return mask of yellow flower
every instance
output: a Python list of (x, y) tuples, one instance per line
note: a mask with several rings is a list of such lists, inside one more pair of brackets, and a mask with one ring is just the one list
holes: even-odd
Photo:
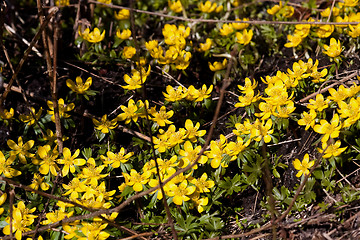
[(61, 6), (59, 7), (65, 6), (69, 6), (70, 5), (70, 1), (68, 0), (56, 0), (55, 3), (56, 6)]
[(236, 142), (230, 142), (226, 145), (224, 150), (228, 155), (232, 157), (230, 160), (231, 161), (233, 161), (237, 159), (238, 155), (246, 149), (249, 145), (251, 141), (249, 140), (244, 144), (243, 140), (242, 138), (238, 136)]
[(351, 92), (350, 88), (346, 88), (342, 85), (341, 84), (337, 91), (333, 88), (331, 88), (328, 90), (331, 96), (328, 97), (329, 100), (334, 100), (332, 101), (338, 102), (344, 100), (349, 97)]
[(167, 112), (166, 111), (166, 107), (164, 106), (162, 106), (159, 111), (160, 112), (156, 112), (155, 108), (154, 111), (150, 114), (154, 117), (150, 119), (158, 124), (158, 125), (163, 127), (164, 126), (167, 124), (170, 124), (174, 122), (167, 120), (172, 117), (174, 113), (175, 112), (171, 110)]
[(102, 116), (101, 121), (96, 120), (98, 119), (93, 118), (92, 120), (95, 126), (95, 128), (103, 133), (108, 134), (110, 129), (113, 129), (117, 127), (117, 118), (116, 118), (112, 120), (111, 121), (107, 120), (107, 116), (106, 114)]
[(238, 32), (236, 32), (236, 34), (237, 42), (241, 44), (245, 45), (249, 44), (253, 36), (253, 31), (250, 29), (248, 32), (247, 29), (244, 29), (242, 33)]
[(330, 57), (334, 58), (339, 56), (341, 53), (342, 49), (341, 44), (339, 39), (337, 42), (335, 38), (331, 38), (330, 41), (330, 45), (326, 45), (325, 43), (324, 48), (325, 50), (322, 52), (324, 53)]
[(137, 114), (138, 108), (133, 99), (130, 99), (128, 103), (128, 107), (121, 105), (120, 108), (125, 112), (123, 113), (122, 113), (117, 116), (117, 120), (120, 121), (125, 121), (125, 124), (129, 124), (132, 119), (135, 122), (137, 122), (139, 115)]
[(268, 9), (267, 8), (267, 13), (271, 15), (274, 15), (279, 12), (282, 7), (282, 0), (281, 2), (280, 0), (279, 5), (274, 5), (272, 8)]
[(206, 198), (199, 198), (201, 199), (195, 198), (197, 199), (192, 199), (195, 203), (195, 204), (197, 207), (197, 209), (199, 213), (203, 212), (204, 208), (202, 207), (208, 205), (208, 197), (204, 197)]
[(64, 177), (68, 175), (70, 169), (71, 174), (75, 172), (75, 166), (81, 166), (85, 164), (86, 162), (86, 160), (85, 159), (77, 158), (80, 152), (80, 151), (78, 148), (75, 152), (71, 157), (71, 150), (65, 147), (63, 150), (63, 157), (62, 159), (58, 159), (58, 163), (64, 165), (62, 169), (62, 176)]
[[(74, 109), (75, 105), (74, 103), (71, 103), (67, 105), (65, 105), (64, 101), (61, 97), (58, 101), (58, 105), (59, 113), (60, 118), (67, 118), (71, 116), (65, 112), (67, 112), (70, 111)], [(51, 119), (54, 123), (55, 122), (54, 109), (53, 102), (48, 100), (47, 103), (47, 104), (50, 109), (50, 110), (47, 111), (50, 116), (51, 114)]]
[(260, 95), (259, 94), (255, 95), (255, 91), (251, 89), (248, 89), (245, 95), (246, 96), (239, 96), (238, 98), (239, 102), (235, 104), (235, 107), (245, 107), (250, 105), (255, 102), (256, 102), (260, 99)]
[(44, 191), (48, 190), (50, 187), (50, 185), (48, 183), (44, 182), (44, 177), (41, 177), (39, 174), (35, 173), (32, 181), (32, 184), (29, 185), (29, 187), (35, 190), (38, 190), (39, 188), (39, 187)]
[(205, 171), (199, 179), (195, 178), (189, 181), (195, 185), (200, 193), (209, 192), (210, 192), (210, 188), (214, 187), (215, 183), (215, 182), (211, 180), (208, 180), (207, 181), (208, 177)]
[(178, 56), (175, 62), (175, 65), (176, 69), (183, 70), (184, 70), (189, 66), (190, 62), (190, 60), (192, 56), (191, 52), (188, 52), (184, 50), (182, 50)]
[(119, 20), (125, 20), (130, 18), (130, 11), (126, 9), (122, 9), (117, 12), (119, 13), (113, 12), (116, 14), (114, 14), (116, 19)]
[[(201, 146), (198, 146), (194, 148), (193, 147), (192, 143), (189, 141), (185, 141), (183, 148), (185, 149), (180, 149), (179, 151), (179, 155), (183, 156), (182, 157), (180, 160), (180, 162), (179, 167), (182, 168), (186, 167), (191, 164), (196, 160), (201, 149)], [(204, 164), (206, 163), (208, 159), (206, 156), (202, 155), (197, 163)], [(197, 165), (194, 165), (193, 169), (197, 169)]]
[(21, 175), (21, 172), (17, 170), (10, 167), (10, 166), (13, 162), (15, 158), (15, 156), (10, 156), (6, 161), (6, 159), (2, 152), (0, 150), (0, 174), (3, 174), (5, 177), (10, 178), (15, 177)]
[(67, 79), (66, 81), (66, 85), (74, 92), (78, 94), (86, 94), (86, 92), (90, 87), (92, 83), (92, 78), (90, 77), (87, 79), (85, 83), (83, 83), (83, 81), (79, 75), (77, 78), (76, 76), (76, 85), (71, 79)]
[(220, 35), (225, 36), (229, 35), (229, 34), (233, 33), (234, 29), (231, 23), (227, 24), (225, 24), (227, 23), (223, 24), (221, 29), (218, 31), (220, 31)]
[(291, 78), (295, 78), (293, 79), (300, 80), (306, 78), (310, 75), (306, 73), (307, 69), (303, 67), (301, 67), (299, 63), (295, 62), (294, 64), (293, 62), (293, 70), (287, 69), (288, 75)]
[(322, 137), (321, 141), (326, 143), (330, 137), (334, 139), (338, 137), (340, 133), (342, 126), (341, 122), (340, 122), (338, 114), (334, 114), (334, 115), (330, 123), (323, 119), (319, 122), (321, 123), (314, 126), (314, 131), (318, 133), (323, 134), (323, 139)]
[(87, 41), (93, 43), (101, 42), (105, 37), (105, 29), (101, 34), (100, 31), (98, 28), (94, 28), (94, 29), (91, 33), (89, 28), (86, 28), (84, 32), (80, 32), (80, 29), (79, 32), (80, 36), (81, 36)]
[(125, 40), (130, 38), (131, 36), (131, 30), (127, 29), (125, 29), (122, 31), (121, 32), (119, 28), (116, 33), (116, 36), (120, 39), (121, 39)]
[[(247, 23), (232, 23), (232, 27), (237, 30), (242, 30), (248, 27), (250, 25)], [(234, 20), (237, 21), (249, 21), (249, 18), (243, 18), (242, 20), (238, 18)]]
[(152, 41), (145, 42), (145, 46), (147, 49), (147, 50), (151, 52), (153, 50), (158, 47), (158, 41), (156, 40), (150, 40)]
[(289, 116), (296, 108), (295, 106), (294, 108), (294, 103), (295, 102), (291, 101), (289, 103), (285, 105), (279, 106), (276, 107), (276, 111), (274, 112), (274, 116), (281, 118), (289, 118)]
[(206, 1), (205, 4), (202, 2), (198, 5), (200, 11), (204, 13), (210, 13), (216, 10), (217, 6), (217, 5), (214, 1), (214, 3), (209, 2), (211, 1)]
[[(144, 82), (146, 81), (147, 77), (150, 73), (150, 64), (149, 67), (147, 71), (145, 73), (145, 69), (143, 68), (139, 71), (135, 69), (132, 70), (132, 77), (131, 77), (127, 74), (124, 75), (124, 81), (129, 85), (123, 86), (122, 86), (124, 89), (133, 90), (137, 89), (142, 87)], [(141, 70), (141, 74), (140, 72)]]
[(196, 189), (196, 187), (194, 186), (188, 186), (188, 184), (187, 180), (183, 180), (179, 185), (174, 184), (170, 184), (168, 194), (171, 197), (173, 197), (172, 201), (177, 205), (183, 205), (181, 204), (185, 201), (191, 200), (190, 199), (188, 196), (194, 193)]
[(135, 154), (132, 152), (125, 154), (126, 152), (124, 148), (122, 147), (118, 153), (114, 153), (110, 151), (107, 152), (107, 158), (104, 158), (103, 162), (105, 163), (103, 164), (108, 164), (112, 166), (114, 168), (119, 168), (121, 163), (126, 163), (129, 159), (129, 158)]
[(213, 64), (209, 62), (208, 63), (210, 70), (215, 72), (216, 71), (222, 70), (226, 68), (227, 64), (227, 59), (224, 59), (223, 62), (219, 62), (215, 61)]
[(206, 43), (200, 43), (200, 48), (198, 48), (198, 51), (203, 52), (208, 51), (211, 47), (213, 43), (213, 41), (209, 38), (207, 38), (205, 42)]
[(318, 37), (321, 38), (326, 38), (330, 36), (334, 30), (334, 25), (320, 25), (316, 31), (315, 31)]
[[(318, 148), (318, 150), (320, 153), (324, 153), (323, 158), (329, 158), (333, 156), (335, 157), (340, 155), (341, 153), (345, 151), (347, 147), (341, 148), (340, 149), (341, 142), (342, 141), (338, 140), (334, 143), (329, 145), (325, 142), (322, 143), (322, 149)], [(324, 151), (325, 149), (325, 153)]]
[(298, 24), (296, 25), (295, 26), (295, 30), (294, 35), (296, 35), (302, 38), (303, 38), (307, 37), (310, 32), (311, 25), (309, 24)]
[(104, 230), (107, 226), (109, 224), (103, 224), (103, 222), (91, 222), (93, 223), (82, 222), (81, 225), (82, 223), (81, 232), (86, 236), (83, 238), (77, 238), (80, 240), (93, 239), (100, 240), (104, 240), (106, 239), (111, 235), (107, 232), (101, 230)]
[(164, 96), (166, 101), (170, 102), (174, 102), (179, 101), (185, 98), (187, 94), (187, 93), (186, 89), (181, 86), (175, 89), (172, 86), (168, 85), (166, 87), (166, 94), (164, 91), (163, 94)]
[(38, 165), (40, 165), (39, 172), (44, 175), (47, 175), (50, 171), (52, 175), (57, 176), (57, 171), (59, 171), (59, 168), (56, 163), (59, 152), (56, 150), (56, 146), (52, 151), (50, 145), (46, 145), (44, 146), (40, 146), (37, 151), (37, 153), (40, 158), (41, 159), (34, 159), (32, 160), (33, 164)]
[(22, 122), (27, 123), (28, 127), (36, 123), (35, 122), (39, 120), (41, 116), (42, 112), (42, 108), (41, 106), (39, 110), (36, 114), (35, 108), (31, 107), (30, 106), (31, 111), (28, 115), (24, 114), (21, 114), (19, 117), (19, 118)]
[(255, 113), (256, 118), (257, 117), (261, 117), (261, 120), (265, 120), (271, 117), (273, 114), (276, 108), (277, 107), (271, 104), (272, 103), (265, 102), (261, 102), (259, 105), (259, 110), (262, 112), (258, 113)]
[(288, 48), (292, 47), (296, 47), (302, 42), (303, 38), (299, 35), (293, 34), (295, 35), (287, 35), (287, 38), (289, 42), (285, 43), (284, 46)]
[(330, 11), (331, 13), (331, 15), (335, 17), (339, 15), (340, 9), (336, 7), (333, 7), (332, 12), (331, 12), (331, 9), (329, 6), (328, 8), (327, 8), (321, 12), (320, 11), (321, 16), (325, 18), (329, 17), (330, 13)]
[(223, 135), (220, 135), (220, 142), (215, 141), (211, 141), (210, 144), (210, 150), (205, 152), (206, 156), (210, 159), (211, 159), (210, 163), (211, 167), (215, 169), (219, 167), (221, 164), (223, 167), (227, 167), (226, 163), (224, 162), (222, 162), (224, 153), (225, 153), (226, 139)]
[[(25, 205), (23, 201), (19, 201), (17, 205), (17, 207), (13, 206), (12, 217), (12, 233), (16, 232), (14, 236), (17, 240), (21, 240), (22, 238), (22, 233), (27, 232), (32, 230), (26, 226), (33, 225), (34, 219), (38, 217), (29, 213), (33, 213), (36, 209), (35, 207), (31, 209), (28, 209)], [(10, 221), (10, 216), (5, 219), (5, 220), (9, 225), (6, 225), (3, 229), (3, 233), (6, 235), (10, 235)]]
[(294, 12), (294, 8), (291, 6), (284, 6), (279, 12), (282, 16), (286, 18), (291, 18), (289, 17), (293, 16)]
[(98, 180), (99, 180), (109, 175), (107, 174), (101, 174), (101, 173), (106, 166), (107, 165), (102, 165), (96, 166), (96, 164), (94, 158), (89, 158), (87, 161), (87, 167), (83, 167), (82, 170), (82, 172), (77, 176), (80, 178), (86, 179), (85, 180), (84, 184), (90, 185), (93, 187), (97, 187), (98, 185)]
[(299, 159), (296, 159), (293, 163), (294, 168), (299, 171), (296, 175), (296, 177), (300, 177), (304, 174), (305, 175), (309, 175), (310, 173), (309, 168), (310, 168), (314, 165), (315, 161), (310, 161), (309, 163), (309, 156), (310, 155), (306, 154), (305, 155), (302, 162), (301, 163)]
[[(5, 193), (3, 193), (0, 198), (0, 206), (4, 204), (7, 198), (7, 194)], [(4, 208), (0, 208), (0, 215), (4, 212)]]
[(34, 141), (32, 140), (27, 141), (24, 145), (23, 142), (22, 137), (19, 137), (18, 140), (18, 144), (17, 144), (12, 140), (8, 139), (7, 144), (12, 150), (11, 152), (10, 150), (10, 156), (18, 156), (19, 159), (21, 163), (25, 164), (27, 163), (26, 158), (26, 157), (30, 158), (34, 157), (34, 154), (28, 152), (33, 146), (34, 145)]
[(191, 142), (195, 142), (197, 141), (196, 137), (201, 137), (205, 135), (206, 134), (206, 130), (197, 130), (200, 128), (200, 124), (199, 122), (195, 124), (195, 127), (193, 123), (190, 119), (187, 119), (185, 122), (186, 136)]
[(4, 119), (5, 120), (11, 120), (9, 119), (13, 118), (14, 114), (14, 109), (12, 108), (10, 108), (9, 112), (7, 109), (3, 109), (1, 110), (0, 108), (0, 118)]
[(254, 78), (253, 80), (253, 84), (249, 78), (245, 78), (245, 85), (243, 86), (239, 85), (237, 86), (242, 93), (246, 93), (250, 90), (254, 90), (257, 86), (258, 84), (256, 80)]
[(143, 190), (143, 185), (148, 183), (151, 175), (151, 172), (145, 172), (141, 174), (136, 171), (135, 169), (131, 169), (130, 174), (130, 175), (127, 173), (122, 173), (125, 179), (125, 181), (126, 185), (131, 186), (133, 187), (134, 191), (138, 192)]
[(46, 213), (46, 218), (48, 219), (41, 221), (42, 226), (43, 225), (48, 225), (48, 224), (57, 222), (63, 220), (64, 218), (68, 218), (72, 216), (74, 212), (75, 211), (72, 211), (68, 213), (62, 211), (58, 209), (54, 211)]
[(181, 12), (183, 8), (182, 7), (181, 1), (179, 0), (176, 1), (168, 0), (168, 5), (171, 10), (176, 13), (177, 13)]
[(302, 126), (305, 126), (305, 130), (308, 130), (310, 126), (311, 127), (313, 128), (315, 124), (316, 113), (312, 108), (309, 113), (305, 112), (303, 112), (302, 116), (304, 116), (300, 119), (299, 119), (297, 123)]
[(309, 105), (308, 103), (307, 108), (315, 110), (319, 112), (323, 111), (324, 109), (328, 108), (328, 103), (331, 101), (328, 99), (324, 100), (324, 98), (322, 94), (317, 94), (315, 100), (311, 99), (309, 101)]
[(350, 31), (349, 30), (348, 35), (352, 37), (352, 38), (356, 38), (360, 36), (360, 24), (355, 25), (357, 26), (349, 25)]
[(96, 0), (99, 2), (107, 4), (111, 4), (112, 0)]
[(134, 47), (130, 46), (126, 46), (126, 48), (125, 46), (122, 52), (122, 58), (125, 59), (131, 59), (136, 53), (136, 49)]
[(251, 133), (251, 137), (255, 139), (253, 140), (260, 142), (258, 141), (264, 140), (265, 143), (269, 143), (271, 140), (271, 135), (274, 131), (275, 130), (270, 128), (272, 128), (272, 120), (270, 119), (267, 120), (266, 123), (264, 121), (260, 122), (259, 119), (255, 119), (257, 120), (252, 124), (252, 127), (250, 131)]
[(358, 6), (358, 4), (359, 0), (344, 0), (344, 3), (343, 3), (345, 7), (354, 7)]

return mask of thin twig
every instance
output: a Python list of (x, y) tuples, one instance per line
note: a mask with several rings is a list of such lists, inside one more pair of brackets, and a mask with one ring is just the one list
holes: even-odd
[(298, 21), (289, 22), (291, 21), (274, 21), (252, 20), (246, 21), (226, 20), (204, 19), (197, 19), (174, 16), (157, 12), (154, 12), (136, 9), (132, 9), (128, 7), (121, 6), (112, 4), (108, 4), (92, 0), (90, 0), (87, 2), (102, 5), (112, 8), (117, 9), (125, 9), (136, 12), (151, 15), (179, 20), (189, 22), (194, 22), (217, 23), (245, 23), (253, 25), (280, 25), (278, 24), (295, 25), (301, 24), (308, 25), (356, 25), (360, 23), (360, 22), (322, 22), (316, 21), (312, 22)]

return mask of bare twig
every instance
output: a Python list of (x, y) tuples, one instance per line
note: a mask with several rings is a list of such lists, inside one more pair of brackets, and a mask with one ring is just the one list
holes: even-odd
[(157, 12), (145, 11), (146, 10), (133, 9), (128, 7), (120, 6), (112, 4), (108, 4), (92, 0), (87, 1), (91, 3), (107, 6), (111, 8), (118, 9), (125, 9), (140, 13), (162, 17), (189, 22), (194, 22), (217, 23), (245, 23), (253, 25), (276, 25), (280, 24), (293, 25), (301, 24), (310, 25), (356, 25), (360, 23), (360, 22), (322, 22), (316, 21), (312, 22), (300, 21), (292, 21), (294, 22), (286, 21), (271, 21), (255, 20), (245, 21), (225, 20), (203, 19), (179, 17), (180, 16), (172, 16), (170, 15)]

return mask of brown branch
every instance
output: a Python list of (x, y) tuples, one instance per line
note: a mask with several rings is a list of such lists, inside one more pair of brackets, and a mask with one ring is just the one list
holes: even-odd
[(59, 30), (59, 26), (57, 21), (56, 20), (54, 24), (53, 45), (53, 65), (52, 80), (51, 87), (52, 85), (52, 90), (51, 92), (54, 110), (55, 123), (56, 131), (57, 142), (60, 155), (63, 151), (62, 128), (60, 118), (59, 108), (57, 96), (57, 58), (58, 42)]
[(115, 9), (125, 9), (136, 12), (151, 15), (179, 20), (189, 22), (193, 22), (216, 23), (245, 23), (253, 25), (277, 25), (281, 24), (288, 25), (295, 25), (299, 24), (310, 25), (356, 25), (360, 23), (360, 22), (322, 22), (316, 21), (312, 22), (294, 21), (293, 22), (289, 21), (274, 21), (252, 20), (246, 21), (226, 20), (203, 19), (195, 19), (176, 16), (173, 16), (166, 14), (161, 13), (142, 10), (130, 8), (112, 4), (108, 4), (100, 2), (94, 0), (90, 0), (87, 2), (102, 5)]

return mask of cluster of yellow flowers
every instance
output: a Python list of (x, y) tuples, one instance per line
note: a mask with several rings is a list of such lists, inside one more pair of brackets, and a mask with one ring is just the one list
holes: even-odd
[[(312, 36), (320, 38), (326, 38), (330, 37), (333, 33), (335, 31), (339, 33), (344, 33), (348, 35), (353, 38), (356, 38), (360, 36), (360, 24), (356, 25), (319, 25), (301, 24), (299, 25), (295, 25), (295, 30), (293, 34), (287, 36), (288, 41), (285, 45), (285, 47), (296, 47), (300, 45), (305, 38), (311, 34)], [(320, 13), (322, 17), (321, 21), (325, 21), (330, 20), (338, 22), (360, 22), (360, 13), (355, 11), (357, 10), (354, 8), (358, 6), (358, 0), (347, 0), (349, 1), (339, 2), (332, 8), (332, 13), (330, 7), (327, 8)], [(338, 56), (341, 53), (328, 52), (324, 45), (326, 52), (326, 54), (333, 58)], [(306, 22), (314, 22), (315, 20), (310, 17)], [(268, 12), (270, 15), (272, 11), (269, 8)], [(330, 41), (335, 41), (335, 39)]]
[(167, 45), (167, 49), (164, 55), (164, 50), (162, 46), (160, 46), (158, 40), (152, 40), (145, 43), (145, 47), (149, 52), (152, 58), (156, 59), (158, 63), (165, 65), (175, 64), (176, 69), (183, 70), (189, 66), (192, 53), (185, 50), (186, 46), (186, 39), (190, 34), (190, 28), (183, 25), (175, 26), (177, 25), (166, 24), (162, 30), (163, 35), (165, 44)]

